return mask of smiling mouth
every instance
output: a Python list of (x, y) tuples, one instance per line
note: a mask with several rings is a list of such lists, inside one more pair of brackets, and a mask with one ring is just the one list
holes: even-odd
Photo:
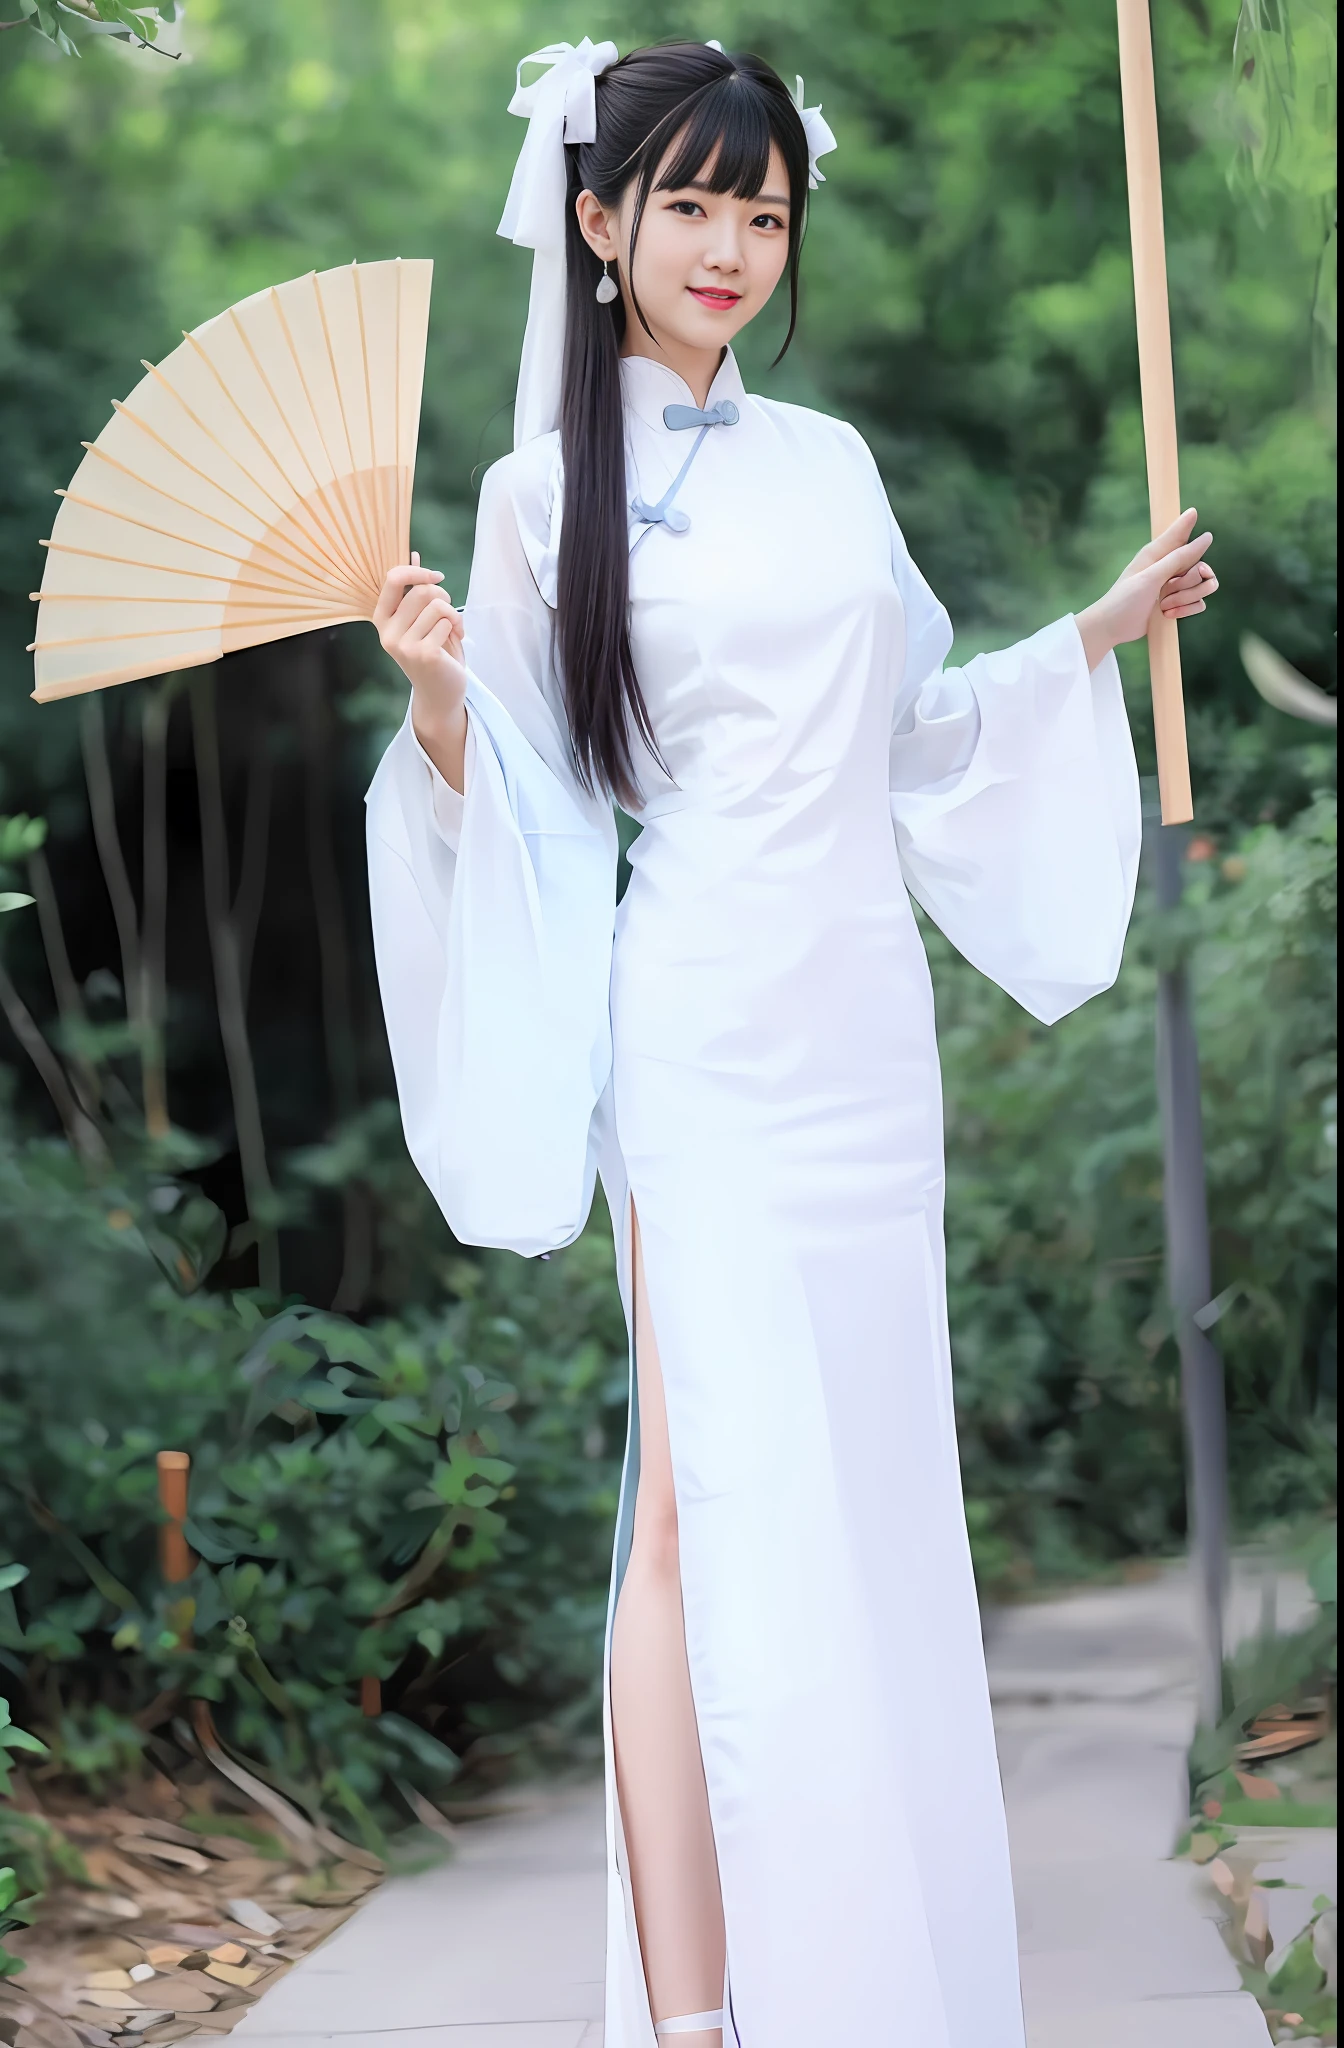
[(726, 310), (738, 304), (742, 295), (734, 292), (709, 288), (700, 288), (688, 287), (689, 292), (702, 304), (713, 309)]

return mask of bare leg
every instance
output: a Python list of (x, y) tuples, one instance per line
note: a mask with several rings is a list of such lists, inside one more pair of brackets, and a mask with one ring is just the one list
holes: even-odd
[[(631, 1547), (613, 1627), (611, 1692), (617, 1779), (645, 1977), (654, 2021), (720, 2008), (723, 1995), (725, 1939), (716, 1854), (686, 1656), (675, 1503), (661, 1369), (648, 1303), (637, 1222), (632, 1213), (636, 1359), (640, 1433), (640, 1465)], [(721, 2048), (721, 2031), (714, 2028), (676, 2036), (677, 2048)]]

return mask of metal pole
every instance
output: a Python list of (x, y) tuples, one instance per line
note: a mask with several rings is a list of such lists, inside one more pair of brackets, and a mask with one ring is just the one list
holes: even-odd
[[(1226, 1586), (1228, 1523), (1226, 1413), (1222, 1360), (1197, 1318), (1210, 1303), (1212, 1288), (1198, 1050), (1186, 961), (1182, 957), (1159, 968), (1157, 1008), (1157, 1075), (1163, 1139), (1167, 1283), (1180, 1355), (1190, 1541), (1197, 1610), (1198, 1706), (1201, 1724), (1213, 1726), (1222, 1718), (1223, 1618)], [(1180, 827), (1162, 827), (1153, 820), (1148, 831), (1159, 909), (1173, 910), (1181, 900), (1187, 835)]]

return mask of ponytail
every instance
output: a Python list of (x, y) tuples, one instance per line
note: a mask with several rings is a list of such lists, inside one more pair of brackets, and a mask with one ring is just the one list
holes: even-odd
[(581, 189), (576, 150), (568, 154), (567, 235), (567, 303), (560, 425), (565, 494), (558, 563), (558, 632), (567, 714), (579, 775), (589, 789), (599, 782), (627, 809), (639, 803), (629, 724), (653, 747), (652, 728), (636, 672), (629, 633), (628, 574), (629, 554), (624, 417), (620, 365), (625, 310), (619, 297), (609, 305), (598, 303), (595, 290), (604, 269), (580, 231), (574, 206)]

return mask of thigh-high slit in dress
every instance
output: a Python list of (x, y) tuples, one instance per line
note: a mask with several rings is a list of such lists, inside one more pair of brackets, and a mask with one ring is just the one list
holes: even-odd
[[(941, 1098), (931, 987), (912, 896), (966, 957), (1047, 1023), (1114, 982), (1132, 902), (1141, 827), (1134, 759), (1114, 657), (1090, 671), (1071, 615), (1011, 648), (948, 670), (951, 627), (909, 556), (865, 443), (841, 421), (746, 394), (729, 352), (702, 412), (673, 372), (644, 357), (625, 361), (632, 643), (661, 758), (641, 753), (641, 829), (618, 914), (614, 815), (574, 775), (554, 661), (554, 602), (564, 482), (555, 434), (522, 446), (486, 475), (466, 614), (469, 732), (465, 801), (438, 778), (406, 720), (368, 792), (369, 862), (378, 971), (410, 1152), (461, 1240), (539, 1254), (579, 1234), (601, 1171), (630, 1315), (629, 1202), (635, 1201), (663, 1375), (678, 1514), (688, 1657), (722, 1884), (733, 2022), (743, 2048), (1022, 2048), (1016, 1934), (1004, 1819), (960, 1483), (945, 1302)], [(607, 2048), (654, 2048), (615, 1793), (609, 1724)], [(613, 1563), (613, 1598), (628, 1544), (639, 1451), (633, 1416)]]

